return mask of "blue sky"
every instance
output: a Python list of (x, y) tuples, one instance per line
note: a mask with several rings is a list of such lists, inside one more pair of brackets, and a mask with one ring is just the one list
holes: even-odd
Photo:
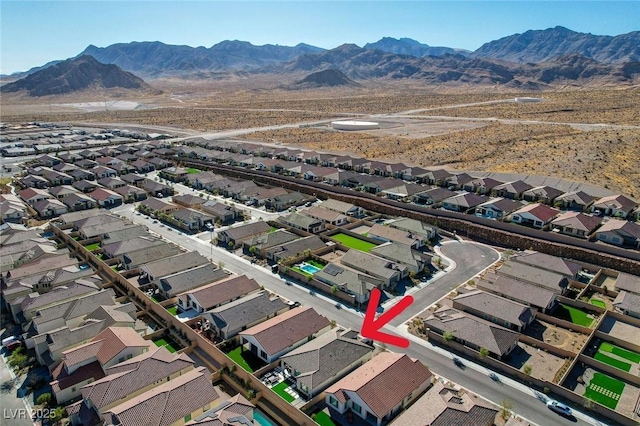
[(376, 41), (384, 36), (409, 37), (433, 46), (443, 46), (475, 50), (486, 42), (531, 29), (543, 29), (560, 25), (576, 31), (602, 35), (614, 35), (640, 30), (640, 1), (455, 1), (195, 1), (43, 1), (23, 1), (1, 0), (0, 5), (0, 73), (22, 71), (52, 60), (73, 57), (90, 44), (102, 47), (117, 43), (135, 41), (161, 41), (165, 43), (209, 47), (223, 40), (244, 40), (258, 45), (267, 44), (293, 45), (302, 42), (325, 48), (332, 48), (344, 43), (363, 44)]

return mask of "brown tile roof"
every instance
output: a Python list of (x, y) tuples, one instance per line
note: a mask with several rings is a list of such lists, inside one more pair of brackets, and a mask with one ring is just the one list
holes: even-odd
[(68, 374), (64, 362), (59, 364), (52, 372), (52, 380), (51, 385), (54, 392), (56, 393), (92, 378), (98, 380), (106, 376), (99, 362), (95, 361), (76, 369), (72, 374)]
[(128, 327), (108, 327), (102, 331), (88, 343), (68, 351), (64, 352), (65, 363), (69, 366), (74, 365), (94, 357), (103, 365), (108, 362), (128, 347), (151, 347), (154, 343), (144, 339), (132, 328)]
[(186, 354), (171, 353), (164, 347), (152, 348), (147, 352), (106, 369), (107, 376), (82, 388), (83, 399), (90, 400), (95, 407), (101, 409), (144, 388), (179, 372), (193, 369), (194, 361)]
[(313, 334), (330, 325), (329, 320), (325, 317), (318, 314), (313, 308), (301, 306), (288, 311), (240, 333), (241, 336), (253, 336), (269, 355), (275, 354), (284, 349), (291, 346), (302, 339)]
[(221, 282), (217, 282), (200, 289), (186, 293), (192, 296), (204, 310), (208, 310), (223, 303), (253, 292), (259, 290), (261, 286), (252, 278), (248, 278), (245, 274), (237, 277), (231, 278)]
[(551, 290), (546, 289), (535, 285), (506, 276), (493, 275), (487, 274), (484, 279), (479, 281), (477, 285), (478, 288), (501, 295), (510, 299), (514, 300), (540, 308), (544, 309), (550, 305), (552, 301), (556, 298), (557, 294)]
[(519, 214), (528, 213), (532, 215), (545, 223), (552, 219), (559, 214), (559, 210), (550, 207), (544, 204), (538, 203), (533, 203), (525, 206), (513, 212), (514, 215)]
[(483, 313), (521, 327), (525, 326), (532, 320), (534, 313), (530, 307), (485, 291), (476, 290), (459, 295), (453, 299), (454, 308), (458, 309), (458, 304), (462, 306), (461, 310), (470, 309)]
[(483, 426), (492, 425), (498, 412), (498, 408), (473, 394), (446, 386), (438, 381), (419, 399), (415, 402), (395, 420), (395, 424), (402, 425), (414, 425), (447, 426), (457, 425), (472, 426)]
[(443, 307), (424, 320), (425, 326), (436, 330), (442, 333), (449, 331), (454, 333), (455, 338), (480, 348), (486, 348), (492, 353), (501, 356), (506, 355), (514, 346), (517, 342), (520, 334), (492, 323), (448, 307)]
[(428, 368), (416, 360), (411, 358), (406, 355), (389, 352), (383, 352), (362, 366), (327, 389), (326, 393), (334, 395), (342, 403), (346, 402), (346, 395), (344, 391), (351, 391), (357, 394), (378, 418), (382, 418), (398, 405), (412, 392), (418, 388), (429, 379), (432, 375)]
[(220, 396), (211, 383), (210, 378), (205, 366), (191, 371), (130, 399), (123, 403), (110, 409), (105, 415), (105, 419), (121, 426), (140, 426), (141, 419), (145, 419), (145, 425), (152, 426), (168, 426), (201, 408), (218, 400)]
[(579, 212), (565, 212), (551, 222), (553, 225), (565, 227), (572, 229), (582, 230), (589, 233), (597, 227), (601, 223), (601, 218), (584, 214)]
[(574, 277), (582, 268), (580, 264), (559, 257), (537, 252), (525, 252), (512, 257), (511, 256), (511, 261), (529, 265), (538, 268), (558, 273), (567, 277)]

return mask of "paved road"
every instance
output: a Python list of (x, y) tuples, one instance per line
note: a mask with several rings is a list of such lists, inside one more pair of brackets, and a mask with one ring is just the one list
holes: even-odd
[[(252, 264), (248, 261), (200, 239), (154, 223), (142, 215), (133, 215), (133, 206), (129, 204), (117, 207), (113, 211), (146, 226), (152, 231), (186, 248), (198, 251), (215, 262), (224, 261), (224, 269), (253, 278), (267, 289), (288, 299), (313, 307), (319, 313), (343, 326), (359, 330), (362, 324), (363, 313), (344, 307), (337, 309), (333, 300), (318, 294), (311, 294), (309, 290), (301, 285), (288, 285), (280, 277), (261, 267)], [(549, 411), (535, 396), (532, 390), (523, 385), (515, 387), (504, 384), (497, 384), (488, 378), (488, 369), (478, 366), (477, 369), (467, 368), (463, 371), (454, 366), (448, 353), (412, 336), (412, 344), (408, 349), (395, 351), (403, 352), (424, 362), (433, 372), (459, 384), (499, 405), (506, 397), (515, 403), (514, 412), (542, 426), (569, 424), (598, 424), (593, 421), (586, 421), (581, 418), (577, 419), (577, 423), (561, 417)], [(489, 247), (468, 242), (452, 242), (441, 246), (442, 255), (452, 258), (456, 266), (452, 271), (431, 283), (413, 295), (416, 302), (411, 312), (403, 314), (400, 319), (385, 327), (385, 331), (406, 335), (406, 328), (400, 324), (449, 292), (452, 286), (466, 281), (497, 260), (497, 253)], [(505, 378), (503, 383), (518, 385)]]
[(0, 425), (15, 426), (33, 426), (33, 422), (31, 419), (31, 407), (25, 404), (25, 400), (17, 395), (21, 380), (17, 380), (6, 364), (4, 349), (0, 359), (0, 410)]

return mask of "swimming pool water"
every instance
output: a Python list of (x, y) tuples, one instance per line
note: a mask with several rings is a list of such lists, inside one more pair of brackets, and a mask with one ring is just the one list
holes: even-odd
[(301, 266), (300, 267), (301, 270), (310, 274), (314, 274), (321, 270), (318, 268), (312, 265), (306, 263)]
[(257, 421), (260, 425), (265, 426), (279, 426), (274, 422), (272, 421), (268, 418), (262, 412), (255, 408), (253, 416), (255, 421)]

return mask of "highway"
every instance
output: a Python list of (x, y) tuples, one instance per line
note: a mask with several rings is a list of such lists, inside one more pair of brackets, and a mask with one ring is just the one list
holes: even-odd
[[(402, 352), (420, 360), (436, 374), (455, 382), (499, 406), (506, 398), (514, 403), (514, 412), (531, 422), (543, 426), (576, 424), (581, 425), (605, 425), (585, 414), (574, 410), (577, 418), (571, 419), (564, 418), (547, 409), (542, 401), (536, 397), (536, 392), (524, 385), (504, 377), (497, 384), (488, 377), (489, 369), (465, 360), (466, 369), (460, 369), (453, 364), (451, 354), (445, 349), (433, 345), (406, 332), (405, 322), (445, 295), (458, 285), (467, 281), (499, 259), (498, 253), (493, 248), (472, 242), (452, 242), (441, 245), (440, 252), (456, 265), (446, 274), (428, 284), (413, 294), (415, 303), (383, 330), (412, 339), (408, 349), (391, 348), (397, 352)], [(200, 238), (177, 231), (134, 211), (134, 205), (128, 204), (111, 209), (113, 213), (121, 215), (149, 228), (150, 231), (190, 250), (196, 250), (216, 263), (223, 262), (224, 268), (237, 274), (244, 274), (254, 279), (270, 291), (307, 306), (312, 306), (319, 313), (345, 327), (360, 330), (364, 313), (344, 306), (338, 309), (334, 300), (309, 290), (300, 284), (289, 285), (277, 275), (262, 267), (252, 264), (248, 260), (209, 243), (207, 234), (203, 234)]]

